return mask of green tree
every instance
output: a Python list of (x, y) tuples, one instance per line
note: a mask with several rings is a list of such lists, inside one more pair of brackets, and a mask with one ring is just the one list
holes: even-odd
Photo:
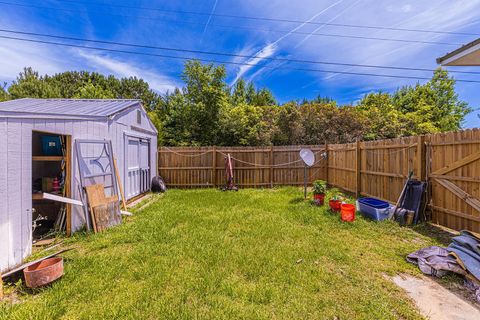
[(364, 127), (363, 119), (356, 112), (355, 108), (349, 107), (337, 107), (335, 103), (321, 104), (310, 103), (300, 106), (299, 110), (301, 115), (300, 120), (304, 129), (303, 137), (300, 143), (304, 144), (344, 143), (354, 141), (362, 136)]
[(166, 97), (166, 109), (162, 123), (163, 133), (165, 145), (176, 146), (195, 146), (201, 144), (194, 138), (192, 133), (193, 131), (192, 124), (196, 121), (192, 117), (194, 113), (192, 109), (192, 105), (188, 103), (185, 97), (178, 88), (174, 93)]
[(57, 98), (61, 97), (59, 88), (51, 85), (42, 77), (35, 71), (30, 67), (23, 70), (17, 77), (15, 81), (11, 85), (8, 89), (8, 93), (12, 99), (28, 98)]
[(2, 85), (0, 85), (0, 102), (3, 101), (9, 100), (10, 98), (8, 92), (6, 88), (7, 87), (7, 83), (6, 82)]
[(278, 103), (277, 102), (274, 97), (272, 92), (268, 89), (267, 88), (263, 88), (258, 90), (251, 104), (259, 106), (268, 106), (275, 105)]
[(358, 112), (364, 117), (366, 124), (363, 136), (364, 140), (388, 139), (403, 136), (408, 132), (408, 124), (407, 117), (395, 107), (391, 94), (380, 92), (367, 94), (360, 102), (357, 107)]
[(157, 93), (150, 89), (149, 84), (142, 79), (138, 79), (137, 77), (130, 77), (128, 78), (122, 78), (120, 81), (119, 86), (117, 90), (117, 97), (124, 99), (137, 99), (141, 100), (145, 108), (149, 111), (155, 110), (161, 103), (160, 101), (160, 97)]
[(228, 108), (222, 109), (222, 113), (220, 119), (220, 140), (222, 145), (234, 145), (249, 146), (270, 145), (272, 142), (272, 137), (276, 129), (270, 111), (268, 106), (256, 106), (245, 104), (241, 104)]
[(233, 88), (233, 91), (231, 95), (231, 104), (234, 105), (244, 104), (247, 103), (247, 87), (246, 83), (244, 79), (239, 79), (235, 84)]
[(305, 129), (302, 122), (300, 121), (301, 113), (297, 104), (293, 103), (288, 103), (278, 107), (275, 117), (276, 126), (278, 129), (273, 138), (273, 145), (286, 145), (299, 144), (302, 139), (304, 135)]
[(95, 85), (91, 82), (89, 82), (77, 89), (77, 91), (73, 96), (73, 98), (80, 99), (111, 99), (115, 98), (115, 94), (99, 85)]
[(170, 100), (169, 112), (165, 118), (164, 128), (169, 131), (166, 138), (169, 143), (177, 142), (181, 144), (202, 145), (211, 145), (219, 143), (218, 139), (219, 127), (219, 116), (222, 109), (227, 107), (229, 102), (228, 89), (225, 81), (226, 73), (224, 66), (216, 66), (212, 64), (203, 65), (198, 61), (193, 60), (186, 62), (182, 77), (186, 85), (182, 90), (181, 94), (178, 92), (173, 99)]
[(247, 86), (246, 91), (246, 103), (251, 105), (262, 106), (269, 106), (276, 105), (278, 104), (272, 93), (269, 89), (264, 88), (258, 89), (256, 89), (254, 85), (251, 81)]
[(423, 85), (418, 84), (413, 87), (410, 86), (404, 87), (395, 92), (393, 96), (393, 103), (399, 112), (404, 113), (410, 121), (411, 129), (407, 134), (419, 134), (441, 132), (452, 131), (460, 129), (465, 116), (471, 111), (467, 103), (460, 100), (455, 90), (455, 80), (449, 76), (447, 71), (439, 68), (434, 73), (432, 79)]

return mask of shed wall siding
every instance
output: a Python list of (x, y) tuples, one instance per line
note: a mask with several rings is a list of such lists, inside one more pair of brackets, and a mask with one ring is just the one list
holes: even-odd
[(7, 172), (7, 186), (6, 190), (7, 204), (7, 221), (9, 238), (7, 242), (8, 254), (8, 265), (20, 263), (24, 257), (23, 254), (24, 250), (28, 251), (31, 249), (24, 247), (22, 242), (23, 236), (21, 231), (25, 229), (22, 223), (23, 216), (28, 213), (22, 211), (22, 201), (24, 200), (21, 193), (22, 185), (25, 181), (22, 176), (22, 148), (21, 144), (22, 126), (22, 121), (7, 119), (6, 147), (7, 161), (6, 160)]
[(22, 211), (21, 222), (22, 229), (20, 234), (22, 246), (21, 256), (22, 258), (27, 256), (31, 253), (32, 239), (32, 235), (31, 231), (32, 227), (32, 180), (31, 176), (32, 172), (32, 162), (31, 158), (32, 150), (32, 136), (33, 120), (25, 120), (21, 122), (22, 131), (21, 134), (21, 168), (22, 172), (21, 179), (21, 213)]
[[(7, 201), (8, 197), (8, 190), (7, 175), (8, 171), (7, 162), (7, 143), (0, 143), (0, 270), (6, 269), (10, 263), (10, 224), (8, 212), (8, 205)], [(7, 137), (7, 119), (3, 118), (0, 118), (0, 137)]]

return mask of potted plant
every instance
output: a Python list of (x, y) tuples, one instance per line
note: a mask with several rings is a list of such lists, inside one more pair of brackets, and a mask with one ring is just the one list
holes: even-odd
[(341, 206), (343, 199), (344, 201), (344, 196), (342, 192), (338, 189), (337, 188), (333, 188), (328, 191), (329, 205), (331, 210), (337, 212), (341, 210)]
[(314, 202), (318, 205), (323, 205), (324, 203), (325, 194), (326, 190), (326, 182), (322, 180), (316, 180), (313, 182), (313, 186)]

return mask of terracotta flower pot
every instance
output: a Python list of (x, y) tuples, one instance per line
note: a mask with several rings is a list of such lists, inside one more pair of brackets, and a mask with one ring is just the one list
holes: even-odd
[(53, 257), (34, 264), (24, 269), (24, 274), (26, 286), (30, 288), (35, 288), (39, 287), (44, 286), (60, 278), (63, 274), (63, 258), (59, 257)]
[(314, 194), (314, 202), (318, 205), (323, 205), (324, 203), (325, 194)]
[(339, 200), (329, 200), (329, 204), (330, 208), (332, 211), (339, 212), (341, 209), (341, 201)]

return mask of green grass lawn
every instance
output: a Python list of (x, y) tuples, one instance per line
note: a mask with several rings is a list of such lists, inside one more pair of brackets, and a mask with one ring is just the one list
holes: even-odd
[(302, 192), (295, 187), (267, 190), (245, 190), (227, 193), (216, 190), (170, 190), (145, 209), (138, 211), (126, 223), (103, 234), (91, 235), (78, 234), (67, 242), (76, 246), (77, 250), (65, 253), (65, 276), (50, 287), (31, 293), (20, 286), (15, 289), (17, 297), (14, 304), (9, 300), (0, 303), (0, 319), (115, 319), (119, 318), (158, 319), (411, 319), (421, 318), (405, 294), (387, 279), (386, 275), (401, 273), (418, 274), (417, 268), (405, 262), (405, 256), (411, 252), (437, 242), (424, 235), (423, 228), (402, 228), (392, 222), (375, 223), (358, 217), (354, 223), (342, 223), (337, 215), (330, 214), (325, 208), (313, 206), (301, 198)]

